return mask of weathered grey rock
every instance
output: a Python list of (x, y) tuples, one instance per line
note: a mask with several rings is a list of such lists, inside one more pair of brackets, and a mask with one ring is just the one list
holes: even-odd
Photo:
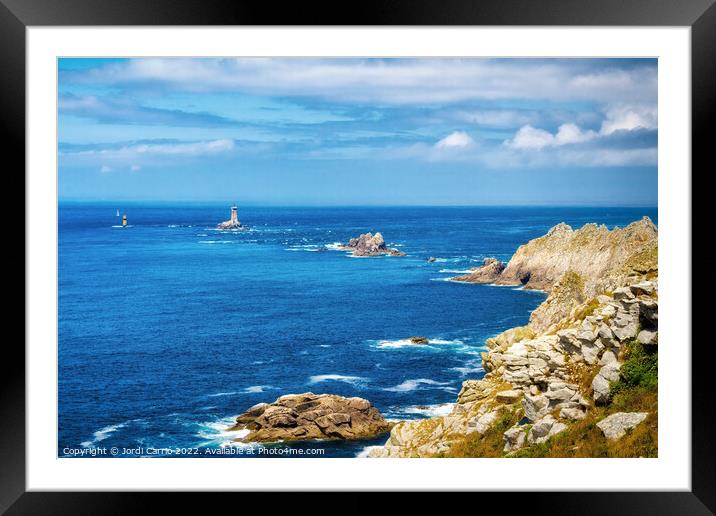
[(595, 403), (600, 404), (606, 404), (610, 399), (610, 382), (615, 382), (619, 380), (619, 371), (621, 364), (617, 362), (610, 362), (602, 367), (598, 373), (594, 378), (592, 382), (593, 396)]
[(599, 365), (603, 366), (617, 361), (617, 357), (615, 353), (610, 349), (609, 349), (605, 351), (604, 352), (601, 357), (599, 363)]
[(629, 317), (625, 316), (616, 320), (614, 325), (611, 328), (615, 336), (618, 340), (623, 341), (636, 337), (638, 329), (638, 319), (635, 317)]
[(524, 446), (526, 437), (526, 432), (523, 427), (517, 426), (518, 427), (513, 427), (507, 430), (503, 435), (505, 443), (503, 450), (506, 453), (518, 450)]
[(467, 427), (466, 434), (477, 432), (482, 435), (488, 431), (497, 419), (498, 415), (498, 411), (492, 411), (483, 414), (477, 417), (472, 420), (468, 421)]
[(597, 425), (603, 433), (607, 439), (614, 440), (618, 439), (624, 436), (628, 430), (635, 427), (647, 418), (648, 413), (638, 412), (628, 413), (624, 412), (620, 412), (611, 415), (598, 422)]
[(235, 426), (229, 430), (249, 430), (249, 434), (238, 440), (253, 442), (273, 442), (281, 440), (320, 439), (354, 439), (372, 437), (388, 431), (392, 426), (369, 401), (361, 398), (346, 398), (338, 395), (305, 393), (301, 394), (283, 396), (270, 404), (263, 403), (256, 405), (237, 417)]
[(536, 421), (546, 414), (550, 411), (550, 401), (544, 393), (536, 396), (526, 395), (523, 399), (523, 406), (525, 413), (525, 417), (532, 421)]
[(550, 415), (546, 415), (533, 425), (528, 434), (527, 439), (530, 444), (536, 444), (544, 442), (554, 435), (566, 429), (568, 427), (564, 423), (558, 422)]
[(635, 296), (631, 289), (628, 287), (621, 287), (614, 290), (613, 295), (614, 299), (620, 301), (626, 299), (633, 299)]
[(517, 390), (504, 390), (506, 391), (501, 391), (496, 394), (496, 399), (499, 403), (510, 404), (514, 403), (522, 396), (522, 392)]
[(603, 377), (597, 373), (594, 378), (592, 382), (593, 398), (596, 404), (605, 404), (609, 401), (610, 397), (610, 385), (608, 381)]
[(598, 337), (601, 339), (609, 340), (614, 338), (614, 335), (611, 329), (605, 323), (601, 323), (599, 326), (598, 331)]
[(565, 407), (560, 410), (559, 417), (564, 419), (575, 420), (581, 420), (586, 416), (586, 412), (580, 407)]
[(651, 295), (655, 292), (656, 288), (655, 284), (651, 282), (647, 281), (648, 282), (643, 282), (631, 285), (630, 288), (632, 292), (635, 296), (646, 295)]
[(641, 344), (646, 345), (658, 345), (658, 333), (655, 331), (643, 330), (638, 334), (637, 339)]

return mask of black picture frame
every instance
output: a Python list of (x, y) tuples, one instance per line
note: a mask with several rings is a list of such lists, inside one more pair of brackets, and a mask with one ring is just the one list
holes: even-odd
[[(25, 166), (25, 29), (30, 26), (147, 25), (416, 25), (681, 26), (691, 26), (692, 118), (692, 171), (682, 171), (695, 179), (694, 170), (711, 175), (716, 167), (708, 128), (713, 122), (716, 93), (716, 4), (711, 0), (443, 0), (439, 2), (422, 0), (364, 0), (348, 4), (335, 2), (283, 3), (279, 6), (270, 3), (221, 0), (0, 0), (0, 130), (6, 165), (10, 156), (15, 167), (5, 166), (6, 195), (24, 199), (25, 185), (18, 171)], [(561, 514), (713, 514), (716, 509), (716, 446), (713, 433), (714, 411), (710, 385), (713, 342), (704, 341), (692, 347), (692, 488), (691, 492), (517, 493), (508, 495), (513, 509)], [(145, 510), (178, 494), (25, 492), (25, 354), (17, 339), (6, 338), (0, 372), (0, 510), (12, 514), (128, 514)], [(25, 252), (10, 258), (12, 270), (25, 269)], [(498, 507), (504, 507), (504, 494), (479, 494), (479, 506), (487, 508), (490, 496), (503, 497)], [(694, 318), (706, 317), (706, 307), (692, 302)], [(694, 254), (693, 267), (708, 267), (706, 259)], [(694, 217), (695, 234), (706, 225)], [(353, 492), (344, 502), (351, 507), (350, 499), (360, 495)], [(690, 261), (692, 249), (685, 249), (685, 259)], [(229, 500), (213, 495), (212, 502)]]

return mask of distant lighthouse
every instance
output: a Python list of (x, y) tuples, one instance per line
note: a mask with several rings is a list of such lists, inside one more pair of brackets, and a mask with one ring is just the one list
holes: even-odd
[(230, 220), (219, 223), (217, 226), (218, 229), (243, 229), (241, 222), (238, 219), (238, 209), (236, 205), (231, 207), (231, 215)]
[(126, 214), (124, 214), (122, 220), (122, 226), (126, 227), (127, 225), (127, 218)]

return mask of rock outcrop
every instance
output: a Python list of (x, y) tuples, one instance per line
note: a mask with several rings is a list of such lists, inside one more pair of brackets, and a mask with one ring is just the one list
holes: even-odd
[(505, 264), (494, 258), (486, 258), (481, 266), (474, 268), (467, 274), (452, 278), (453, 280), (458, 281), (472, 283), (493, 283), (498, 279), (505, 268)]
[[(658, 344), (658, 273), (656, 259), (656, 230), (647, 218), (620, 230), (611, 231), (592, 225), (582, 233), (572, 231), (567, 225), (558, 225), (545, 237), (560, 244), (550, 245), (559, 263), (568, 262), (564, 267), (576, 267), (580, 259), (588, 260), (580, 250), (574, 250), (572, 262), (562, 255), (569, 245), (582, 246), (593, 251), (598, 265), (581, 264), (581, 297), (549, 296), (545, 303), (552, 305), (549, 312), (549, 324), (534, 324), (510, 329), (486, 341), (488, 351), (482, 354), (482, 362), (486, 373), (483, 379), (465, 381), (451, 412), (443, 417), (397, 423), (384, 447), (371, 450), (369, 457), (427, 457), (443, 454), (470, 435), (485, 435), (498, 424), (512, 424), (503, 432), (504, 454), (513, 454), (524, 447), (542, 443), (569, 429), (576, 422), (596, 413), (594, 405), (609, 405), (612, 385), (621, 380), (625, 349), (637, 344), (654, 349)], [(607, 438), (616, 439), (645, 419), (648, 413), (614, 413), (597, 424)], [(547, 265), (547, 254), (540, 253), (535, 273), (545, 281), (557, 274), (558, 269)], [(551, 288), (559, 294), (561, 285), (570, 281), (572, 270), (568, 268)], [(523, 250), (519, 263), (510, 274), (525, 270), (526, 254)], [(620, 249), (601, 249), (606, 244), (625, 246)], [(509, 264), (500, 274), (508, 272)]]
[(272, 404), (260, 403), (250, 408), (236, 419), (236, 425), (228, 430), (235, 431), (248, 429), (249, 434), (238, 440), (249, 442), (269, 442), (314, 439), (356, 439), (373, 437), (388, 432), (392, 426), (370, 402), (358, 397), (346, 398), (341, 396), (328, 394), (315, 394), (314, 393), (292, 394), (279, 397)]
[(338, 249), (352, 252), (353, 256), (358, 256), (365, 257), (386, 255), (391, 256), (405, 256), (405, 253), (395, 248), (390, 248), (386, 246), (383, 236), (380, 232), (376, 232), (374, 236), (371, 232), (365, 234), (361, 234), (359, 237), (353, 238), (346, 244), (338, 247)]

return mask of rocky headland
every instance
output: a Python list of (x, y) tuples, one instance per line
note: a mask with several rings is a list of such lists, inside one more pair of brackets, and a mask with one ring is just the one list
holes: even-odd
[(353, 256), (366, 257), (386, 255), (391, 256), (405, 256), (406, 254), (398, 249), (387, 247), (383, 237), (379, 231), (374, 234), (370, 233), (362, 234), (355, 238), (351, 238), (347, 244), (338, 247), (338, 249), (351, 252)]
[(549, 297), (534, 311), (527, 326), (510, 329), (486, 341), (488, 351), (482, 354), (485, 377), (465, 381), (450, 414), (441, 417), (401, 422), (394, 426), (385, 445), (370, 451), (370, 457), (497, 457), (501, 456), (536, 457), (602, 457), (657, 456), (658, 296), (657, 228), (647, 217), (619, 230), (589, 224), (575, 231), (564, 223), (553, 227), (547, 234), (520, 247), (506, 266), (491, 258), (470, 274), (453, 279), (460, 281), (516, 285), (545, 290)]
[(261, 403), (252, 407), (236, 418), (236, 425), (228, 430), (233, 431), (247, 430), (247, 434), (238, 440), (244, 442), (269, 442), (317, 439), (358, 439), (374, 437), (389, 431), (392, 426), (369, 401), (356, 397), (348, 398), (330, 394), (316, 394), (310, 393), (282, 395), (272, 403)]

